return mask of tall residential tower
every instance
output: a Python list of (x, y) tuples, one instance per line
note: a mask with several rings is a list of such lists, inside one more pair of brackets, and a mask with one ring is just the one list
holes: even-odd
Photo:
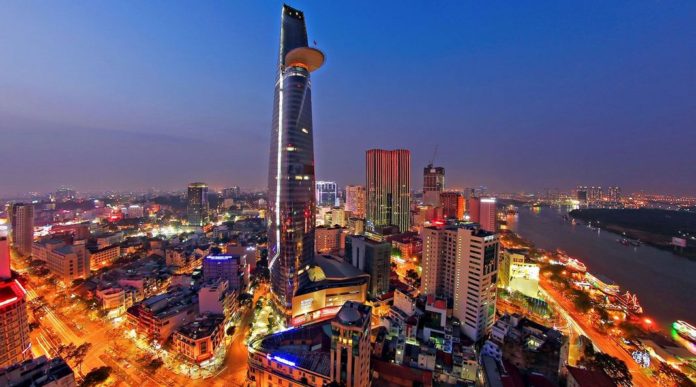
[(314, 254), (315, 203), (315, 176), (310, 73), (320, 67), (325, 60), (322, 51), (308, 47), (307, 33), (303, 12), (283, 4), (282, 10), (278, 68), (275, 88), (268, 182), (269, 222), (269, 265), (274, 303), (282, 310), (291, 311), (292, 297), (298, 287), (298, 272), (307, 266)]

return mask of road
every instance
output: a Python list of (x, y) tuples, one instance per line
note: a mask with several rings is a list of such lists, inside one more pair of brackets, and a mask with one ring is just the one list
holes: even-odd
[(565, 297), (559, 292), (546, 280), (542, 277), (540, 284), (542, 288), (550, 298), (551, 302), (556, 304), (563, 313), (567, 320), (574, 325), (583, 335), (587, 336), (600, 351), (615, 357), (625, 362), (633, 378), (634, 385), (639, 386), (650, 386), (656, 384), (653, 380), (643, 373), (643, 369), (635, 362), (629, 354), (614, 341), (611, 337), (604, 333), (599, 332), (593, 327), (588, 315), (584, 315), (576, 311), (572, 301)]

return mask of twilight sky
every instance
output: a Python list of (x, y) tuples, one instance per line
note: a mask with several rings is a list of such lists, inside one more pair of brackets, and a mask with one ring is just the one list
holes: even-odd
[[(696, 194), (696, 1), (477, 2), (473, 1), (347, 2), (290, 1), (306, 13), (309, 35), (327, 55), (326, 65), (312, 75), (317, 179), (364, 184), (364, 150), (375, 147), (411, 149), (413, 188), (422, 186), (422, 169), (439, 143), (436, 163), (446, 168), (448, 187), (487, 186), (494, 190), (568, 189), (576, 185), (622, 185), (624, 189)], [(269, 1), (90, 1), (4, 1), (0, 20), (0, 195), (52, 190), (63, 184), (85, 191), (157, 188), (182, 189), (190, 181), (205, 181), (215, 188), (237, 184), (247, 188), (265, 188), (281, 2)]]

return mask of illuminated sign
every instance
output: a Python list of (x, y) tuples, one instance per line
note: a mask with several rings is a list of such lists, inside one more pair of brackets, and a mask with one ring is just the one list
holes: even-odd
[(289, 360), (282, 358), (278, 356), (273, 356), (273, 359), (283, 364), (293, 367), (297, 366), (296, 365), (295, 363)]
[(312, 299), (314, 298), (309, 298), (301, 301), (301, 309), (307, 309), (311, 308), (312, 305), (314, 300)]
[(228, 260), (234, 258), (234, 256), (230, 255), (219, 255), (215, 256), (207, 256), (206, 259), (211, 260)]

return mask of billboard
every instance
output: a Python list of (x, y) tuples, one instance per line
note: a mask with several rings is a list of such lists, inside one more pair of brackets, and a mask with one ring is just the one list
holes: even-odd
[(685, 238), (672, 237), (672, 245), (679, 247), (686, 248), (687, 242)]

